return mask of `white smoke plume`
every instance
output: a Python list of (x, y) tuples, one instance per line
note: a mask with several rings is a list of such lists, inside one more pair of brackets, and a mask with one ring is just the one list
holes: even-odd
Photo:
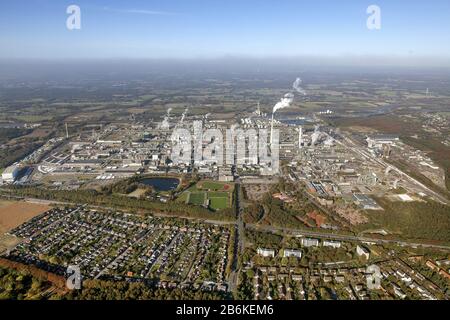
[(170, 126), (169, 120), (170, 118), (170, 114), (172, 110), (173, 109), (169, 107), (167, 110), (166, 116), (163, 119), (163, 120), (158, 126), (159, 129), (168, 130)]
[(311, 136), (311, 145), (315, 145), (319, 139), (321, 135), (321, 132), (319, 131), (319, 127), (320, 126), (316, 125), (313, 133)]
[(307, 95), (306, 91), (301, 87), (302, 81), (300, 77), (298, 77), (293, 84), (293, 89), (297, 92), (305, 96)]
[[(293, 103), (294, 99), (294, 92), (290, 92), (285, 94), (283, 98), (273, 107), (272, 115), (271, 128), (271, 133), (270, 140), (272, 144), (273, 131), (274, 119), (274, 115), (278, 110), (282, 109), (287, 108)], [(303, 93), (303, 92), (300, 86), (301, 82), (302, 82), (300, 78), (297, 78), (293, 84), (293, 88), (298, 92)]]
[[(292, 92), (285, 94), (285, 96), (273, 107), (273, 113), (281, 109), (286, 108), (290, 106), (294, 100), (294, 94)], [(300, 77), (297, 77), (292, 86), (295, 91), (295, 92), (299, 93), (303, 95), (306, 95), (306, 91), (301, 87), (302, 81)]]
[(187, 106), (182, 114), (179, 124), (182, 124), (183, 123), (189, 109)]
[(274, 113), (281, 109), (289, 107), (292, 103), (294, 99), (294, 95), (291, 93), (286, 93), (283, 98), (275, 105), (273, 109), (273, 113)]

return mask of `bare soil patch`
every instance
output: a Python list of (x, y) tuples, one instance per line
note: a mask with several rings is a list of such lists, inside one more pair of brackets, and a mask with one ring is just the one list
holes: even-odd
[(47, 205), (24, 202), (18, 202), (4, 201), (0, 200), (0, 234), (7, 232), (12, 229), (16, 227), (29, 220), (35, 216), (47, 211), (51, 208)]

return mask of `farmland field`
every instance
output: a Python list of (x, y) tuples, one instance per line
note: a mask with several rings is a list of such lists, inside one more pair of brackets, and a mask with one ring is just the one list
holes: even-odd
[(35, 216), (47, 211), (51, 208), (45, 205), (23, 202), (6, 201), (0, 200), (0, 233), (2, 234), (18, 226), (27, 221)]

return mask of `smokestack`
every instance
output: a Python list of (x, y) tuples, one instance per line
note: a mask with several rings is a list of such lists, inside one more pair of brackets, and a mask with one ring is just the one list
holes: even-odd
[(66, 138), (69, 139), (69, 137), (68, 126), (66, 122), (65, 124), (66, 134)]
[(271, 125), (270, 138), (270, 143), (272, 147), (273, 139), (273, 127), (274, 117), (274, 113), (272, 113)]
[(299, 129), (299, 148), (302, 148), (303, 140), (302, 134), (303, 134), (302, 126), (300, 126)]

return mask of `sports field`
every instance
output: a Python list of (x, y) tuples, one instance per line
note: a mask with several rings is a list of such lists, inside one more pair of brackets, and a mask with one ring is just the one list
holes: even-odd
[(211, 197), (213, 198), (209, 198), (210, 202), (210, 206), (213, 210), (217, 210), (224, 209), (229, 207), (229, 201), (228, 197)]
[(195, 205), (204, 205), (207, 199), (209, 202), (209, 208), (216, 211), (222, 209), (231, 208), (233, 195), (234, 185), (233, 183), (205, 180), (206, 181), (201, 181), (196, 184), (192, 186), (184, 192), (178, 197), (177, 201)]
[(215, 191), (232, 191), (233, 187), (233, 185), (229, 183), (218, 182), (214, 181), (200, 181), (196, 186), (196, 188), (200, 190)]
[(205, 201), (206, 192), (191, 192), (189, 196), (189, 202), (190, 204), (199, 205), (203, 205)]

